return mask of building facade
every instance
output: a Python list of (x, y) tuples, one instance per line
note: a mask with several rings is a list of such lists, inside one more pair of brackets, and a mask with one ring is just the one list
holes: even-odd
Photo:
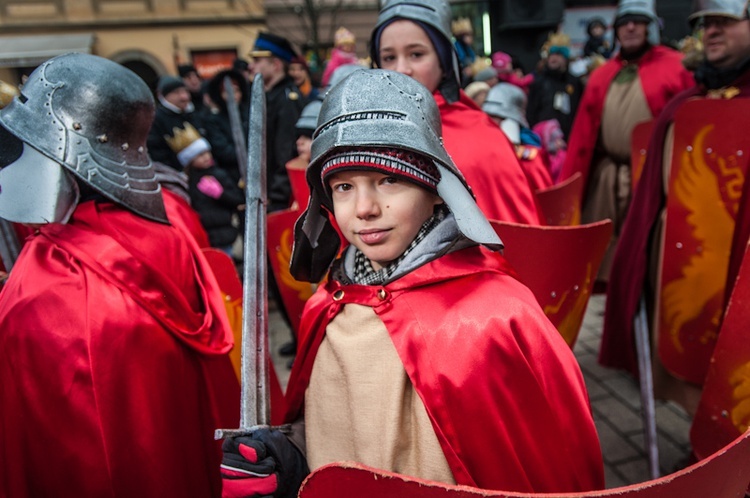
[(50, 57), (71, 51), (91, 53), (116, 61), (133, 70), (152, 86), (158, 77), (165, 74), (176, 74), (177, 63), (194, 62), (204, 77), (208, 77), (238, 57), (246, 57), (258, 33), (266, 26), (265, 10), (262, 0), (0, 0), (0, 80), (16, 85), (39, 64)]

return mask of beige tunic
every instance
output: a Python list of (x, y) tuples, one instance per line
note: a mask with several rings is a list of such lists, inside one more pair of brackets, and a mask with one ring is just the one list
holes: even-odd
[(610, 218), (614, 224), (613, 235), (599, 270), (597, 280), (607, 282), (615, 249), (630, 201), (631, 191), (630, 149), (632, 131), (637, 124), (653, 118), (640, 82), (640, 78), (636, 76), (633, 80), (623, 83), (613, 81), (607, 93), (603, 109), (600, 130), (600, 143), (606, 154), (593, 165), (589, 176), (587, 190), (581, 216), (583, 224)]
[(370, 307), (348, 303), (329, 325), (316, 357), (305, 399), (305, 421), (307, 460), (311, 470), (335, 461), (353, 461), (377, 468), (426, 479), (455, 484), (454, 478), (443, 453), (423, 403), (414, 389), (384, 325)]

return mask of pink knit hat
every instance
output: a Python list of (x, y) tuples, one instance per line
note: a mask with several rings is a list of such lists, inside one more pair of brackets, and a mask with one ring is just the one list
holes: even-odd
[(491, 55), (492, 65), (498, 73), (502, 71), (509, 71), (512, 67), (512, 59), (510, 55), (506, 53), (502, 52), (496, 52)]

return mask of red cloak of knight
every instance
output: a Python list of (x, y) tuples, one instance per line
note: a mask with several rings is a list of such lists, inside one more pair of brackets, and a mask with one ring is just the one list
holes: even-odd
[[(604, 104), (609, 87), (615, 77), (628, 62), (618, 54), (592, 73), (587, 84), (575, 118), (568, 144), (566, 159), (558, 181), (566, 180), (576, 172), (581, 172), (584, 182), (584, 192), (598, 138)], [(638, 76), (652, 116), (656, 117), (672, 97), (695, 84), (692, 74), (682, 64), (682, 53), (660, 45), (651, 48), (638, 61)]]
[(542, 220), (536, 206), (533, 192), (516, 156), (513, 146), (502, 131), (462, 90), (459, 101), (449, 104), (439, 92), (433, 93), (441, 116), (444, 145), (447, 151), (471, 188), (478, 205), (488, 219), (536, 225), (542, 224)]
[(233, 342), (218, 286), (195, 241), (173, 226), (147, 221), (113, 204), (89, 202), (80, 203), (68, 224), (45, 224), (28, 240), (0, 297), (0, 445), (0, 495), (17, 498), (45, 496), (68, 497), (103, 496), (221, 496), (220, 444), (212, 439), (215, 428), (235, 426), (239, 412), (239, 387), (227, 354)]
[(481, 488), (531, 492), (576, 491), (600, 489), (604, 486), (602, 457), (582, 376), (572, 352), (541, 310), (532, 293), (514, 278), (505, 259), (475, 246), (445, 255), (384, 286), (345, 285), (330, 279), (307, 303), (301, 326), (300, 345), (289, 383), (287, 421), (296, 420), (301, 414), (313, 364), (327, 325), (347, 302), (371, 306), (386, 326), (407, 374), (423, 402), (445, 456), (457, 483)]

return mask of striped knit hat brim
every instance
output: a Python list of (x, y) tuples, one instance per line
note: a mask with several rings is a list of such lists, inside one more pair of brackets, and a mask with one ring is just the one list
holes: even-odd
[(440, 173), (432, 160), (421, 154), (406, 150), (393, 148), (349, 148), (336, 151), (324, 161), (321, 171), (321, 178), (324, 187), (328, 192), (327, 178), (338, 172), (349, 170), (370, 171), (375, 171), (382, 174), (401, 177), (424, 188), (433, 193), (437, 193), (437, 185), (440, 180)]

